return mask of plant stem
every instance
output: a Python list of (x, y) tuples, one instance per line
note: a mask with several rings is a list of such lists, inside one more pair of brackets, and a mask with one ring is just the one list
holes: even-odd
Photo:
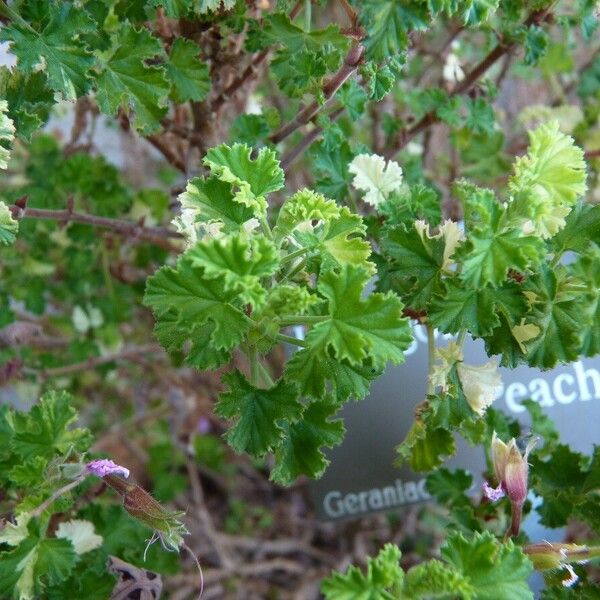
[(250, 365), (250, 381), (253, 386), (258, 387), (260, 378), (259, 371), (259, 361), (258, 354), (257, 350), (255, 346), (251, 346), (248, 350), (248, 357)]
[(271, 240), (273, 239), (273, 235), (270, 227), (267, 221), (265, 216), (263, 215), (264, 216), (260, 216), (259, 221), (261, 228), (262, 231), (265, 236)]
[(435, 360), (435, 340), (434, 329), (431, 325), (427, 324), (426, 327), (427, 332), (428, 348), (428, 372), (427, 395), (431, 395), (435, 392), (432, 379)]
[(296, 258), (305, 254), (310, 251), (310, 248), (304, 247), (291, 252), (285, 256), (280, 261), (282, 265), (294, 260)]
[(274, 384), (273, 380), (270, 373), (269, 372), (264, 364), (259, 360), (258, 361), (258, 367), (259, 371), (262, 376), (264, 384), (269, 388), (273, 386)]
[(517, 536), (519, 534), (522, 514), (522, 504), (511, 503), (512, 514), (511, 515), (511, 524), (505, 535), (505, 540), (513, 536)]
[(305, 340), (300, 339), (280, 333), (276, 335), (276, 339), (282, 342), (288, 343), (294, 345), (302, 347), (307, 347), (308, 345)]
[(36, 518), (40, 516), (50, 505), (60, 497), (72, 489), (78, 486), (85, 478), (85, 474), (82, 474), (74, 480), (70, 482), (64, 486), (55, 491), (50, 497), (41, 504), (30, 513), (32, 518)]
[(282, 283), (286, 281), (286, 280), (290, 279), (294, 276), (304, 268), (306, 264), (306, 259), (304, 259), (296, 265), (290, 272), (283, 276), (279, 283)]
[(311, 29), (312, 16), (311, 12), (312, 4), (312, 0), (304, 0), (304, 29), (306, 33), (309, 33)]
[(280, 325), (283, 327), (293, 325), (307, 324), (311, 325), (320, 323), (328, 320), (331, 318), (328, 316), (298, 315), (294, 315), (290, 316), (287, 315), (280, 318)]

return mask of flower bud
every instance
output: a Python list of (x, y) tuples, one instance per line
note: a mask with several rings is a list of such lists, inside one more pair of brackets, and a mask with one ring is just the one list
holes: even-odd
[(537, 440), (531, 440), (522, 456), (513, 437), (507, 445), (502, 441), (493, 433), (491, 454), (496, 478), (513, 504), (522, 505), (527, 496), (528, 488), (528, 465), (527, 461), (528, 455)]
[(138, 485), (129, 483), (116, 475), (108, 475), (102, 478), (106, 483), (123, 497), (123, 506), (130, 515), (153, 529), (165, 548), (171, 550), (178, 550), (183, 543), (183, 535), (189, 533), (179, 518), (183, 513), (168, 511), (146, 491)]

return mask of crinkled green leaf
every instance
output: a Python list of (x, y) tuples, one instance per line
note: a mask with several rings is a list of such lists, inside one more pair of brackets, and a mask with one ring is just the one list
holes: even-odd
[(326, 222), (339, 217), (341, 209), (335, 202), (326, 198), (322, 195), (305, 188), (297, 192), (287, 199), (280, 211), (273, 231), (275, 239), (280, 240), (293, 232), (295, 228), (304, 223), (315, 221), (321, 221)]
[(212, 148), (208, 151), (203, 161), (206, 166), (210, 168), (211, 172), (238, 190), (233, 197), (235, 201), (253, 210), (256, 215), (262, 216), (266, 215), (267, 205), (266, 197), (269, 193), (281, 189), (284, 184), (284, 174), (274, 151), (265, 147), (260, 150), (255, 159), (251, 158), (251, 148), (244, 144), (235, 143), (230, 147), (225, 144)]
[(284, 485), (289, 485), (302, 474), (314, 478), (320, 477), (329, 463), (321, 449), (325, 446), (330, 447), (341, 443), (345, 430), (342, 420), (331, 420), (332, 416), (336, 414), (339, 408), (339, 404), (328, 399), (311, 402), (307, 407), (299, 420), (291, 423), (289, 419), (284, 424), (284, 438), (275, 452), (276, 466), (270, 475), (273, 480)]
[(7, 116), (8, 104), (6, 100), (0, 100), (0, 169), (6, 169), (8, 166), (8, 161), (10, 157), (10, 146), (14, 140), (15, 136), (15, 127), (13, 121)]
[(436, 227), (441, 221), (441, 206), (439, 194), (432, 188), (422, 184), (417, 184), (410, 187), (406, 186), (393, 195), (384, 203), (379, 206), (379, 212), (386, 216), (386, 227), (392, 227), (403, 224), (408, 230), (413, 223), (418, 220), (423, 220)]
[(223, 380), (229, 387), (229, 391), (220, 395), (215, 411), (222, 417), (236, 421), (226, 435), (228, 442), (238, 452), (247, 452), (253, 456), (260, 457), (278, 445), (284, 433), (284, 423), (289, 423), (298, 419), (302, 412), (302, 406), (298, 399), (298, 391), (295, 385), (283, 379), (279, 380), (274, 386), (268, 389), (257, 388), (250, 384), (238, 370), (224, 376)]
[(44, 27), (39, 31), (15, 21), (0, 29), (0, 41), (11, 41), (11, 52), (17, 56), (19, 68), (29, 74), (42, 66), (46, 73), (50, 87), (59, 92), (67, 99), (73, 100), (87, 91), (90, 85), (89, 71), (93, 64), (93, 56), (80, 36), (94, 30), (94, 24), (85, 11), (70, 4), (61, 2), (46, 2), (43, 11)]
[(404, 51), (408, 45), (408, 31), (424, 31), (428, 26), (428, 12), (426, 2), (407, 2), (395, 0), (368, 0), (362, 4), (361, 16), (362, 22), (367, 28), (368, 36), (365, 42), (369, 53), (369, 57), (377, 61), (383, 61)]
[(552, 238), (551, 242), (556, 251), (560, 253), (571, 250), (577, 252), (584, 252), (590, 245), (590, 241), (600, 246), (600, 205), (596, 205), (590, 204), (584, 201), (579, 201), (573, 208), (567, 217), (565, 226)]
[[(176, 268), (165, 266), (158, 270), (147, 282), (144, 304), (152, 308), (159, 324), (166, 316), (167, 321), (162, 322), (166, 328), (166, 322), (173, 323), (173, 311), (178, 314), (177, 326), (187, 327), (191, 331), (196, 327), (212, 323), (214, 328), (210, 335), (211, 345), (218, 350), (230, 350), (242, 341), (249, 327), (248, 320), (242, 311), (233, 304), (237, 298), (237, 293), (225, 290), (223, 281), (206, 277), (202, 268), (195, 266), (188, 255), (184, 254), (179, 258)], [(163, 328), (161, 335), (166, 336), (168, 331)]]
[(220, 180), (216, 176), (212, 176), (207, 179), (200, 177), (193, 178), (187, 183), (186, 190), (178, 197), (181, 204), (181, 215), (174, 220), (176, 225), (193, 244), (198, 237), (198, 226), (205, 232), (212, 232), (215, 227), (222, 233), (230, 233), (239, 231), (245, 223), (253, 217), (253, 210), (234, 201), (234, 194), (231, 184)]
[(327, 600), (396, 600), (404, 581), (404, 574), (399, 564), (401, 553), (398, 547), (392, 544), (386, 544), (375, 558), (368, 558), (366, 573), (351, 564), (345, 573), (334, 572), (331, 577), (325, 580), (321, 586), (321, 590)]
[(348, 167), (354, 156), (348, 143), (344, 140), (338, 147), (335, 152), (331, 152), (325, 147), (325, 143), (321, 141), (313, 145), (311, 152), (314, 168), (318, 177), (316, 183), (316, 189), (327, 196), (339, 200), (343, 200), (349, 192), (348, 186), (349, 178)]
[(193, 41), (182, 38), (176, 38), (172, 45), (167, 62), (165, 64), (166, 74), (173, 87), (171, 94), (176, 103), (182, 103), (189, 100), (200, 101), (204, 99), (210, 90), (211, 82), (208, 66), (198, 59), (200, 49)]
[(192, 265), (203, 267), (203, 274), (206, 278), (222, 280), (224, 291), (237, 293), (240, 300), (251, 305), (256, 308), (260, 308), (265, 301), (267, 293), (262, 280), (274, 274), (279, 266), (279, 258), (277, 250), (272, 242), (262, 235), (254, 235), (250, 237), (243, 234), (231, 234), (221, 239), (205, 239), (194, 246), (187, 254), (188, 259)]
[(11, 551), (0, 555), (0, 594), (4, 597), (12, 597), (22, 600), (30, 600), (41, 596), (46, 585), (58, 584), (68, 577), (75, 565), (77, 558), (72, 544), (67, 540), (53, 538), (40, 540), (30, 537), (23, 541), (18, 547)]
[(389, 289), (395, 290), (402, 294), (411, 308), (420, 308), (430, 301), (431, 297), (437, 292), (441, 291), (441, 281), (443, 258), (445, 243), (443, 239), (433, 239), (420, 235), (414, 227), (408, 228), (401, 226), (387, 230), (381, 244), (385, 255), (390, 261), (387, 274), (393, 277), (390, 281)]
[(481, 288), (487, 285), (497, 287), (505, 281), (509, 270), (513, 269), (519, 272), (524, 272), (528, 270), (531, 264), (537, 263), (543, 255), (544, 248), (540, 239), (534, 236), (524, 236), (519, 229), (510, 229), (503, 231), (493, 232), (476, 230), (471, 232), (466, 242), (453, 254), (456, 260), (462, 262), (461, 278), (469, 286)]
[(402, 304), (394, 294), (373, 293), (363, 300), (362, 295), (368, 280), (368, 274), (365, 268), (346, 266), (337, 271), (328, 271), (320, 276), (318, 282), (319, 293), (326, 298), (328, 303), (326, 319), (312, 327), (306, 338), (307, 347), (295, 353), (288, 363), (287, 372), (291, 378), (302, 383), (302, 393), (310, 393), (316, 389), (323, 389), (327, 380), (335, 379), (337, 372), (326, 373), (320, 365), (333, 358), (338, 364), (346, 361), (350, 367), (363, 367), (366, 360), (377, 370), (383, 369), (388, 362), (401, 363), (404, 359), (404, 352), (412, 340), (407, 320), (402, 317)]
[(15, 241), (18, 230), (18, 222), (13, 218), (10, 210), (4, 202), (0, 201), (0, 244), (9, 245)]
[(427, 478), (427, 489), (437, 500), (440, 504), (452, 506), (468, 504), (470, 501), (467, 495), (473, 484), (473, 476), (467, 471), (459, 469), (451, 471), (445, 468), (441, 468), (430, 474)]
[(558, 123), (554, 121), (544, 125), (529, 133), (530, 143), (527, 154), (515, 160), (514, 173), (509, 182), (509, 188), (515, 197), (509, 204), (509, 218), (516, 224), (530, 222), (537, 233), (543, 237), (549, 237), (557, 233), (565, 224), (564, 219), (578, 198), (586, 193), (586, 170), (583, 151), (576, 146), (573, 139), (559, 131)]
[(307, 31), (292, 23), (288, 15), (278, 12), (269, 14), (251, 35), (251, 44), (254, 49), (263, 48), (275, 44), (281, 44), (290, 51), (291, 55), (304, 51), (314, 52), (327, 48), (339, 53), (347, 51), (351, 41), (342, 34), (338, 25), (332, 24), (323, 29), (315, 29)]
[(437, 560), (431, 560), (415, 566), (406, 573), (405, 582), (405, 598), (433, 599), (438, 598), (459, 598), (463, 600), (469, 600), (477, 598), (475, 591), (468, 577), (463, 576), (459, 571)]
[(486, 288), (480, 290), (462, 285), (454, 280), (449, 280), (446, 284), (446, 290), (444, 294), (434, 297), (429, 310), (428, 315), (433, 325), (445, 333), (458, 333), (466, 328), (475, 338), (491, 334), (492, 330), (501, 323), (495, 312), (495, 295), (493, 290)]
[(577, 359), (581, 347), (583, 327), (589, 324), (586, 319), (590, 320), (590, 315), (581, 310), (579, 294), (573, 294), (568, 291), (569, 281), (558, 277), (554, 271), (548, 268), (543, 268), (540, 272), (528, 279), (525, 286), (526, 291), (530, 294), (534, 294), (531, 311), (527, 321), (535, 324), (540, 330), (539, 336), (526, 344), (527, 350), (527, 361), (530, 366), (534, 366), (544, 369), (552, 368), (558, 363), (570, 362)]
[(47, 85), (47, 78), (44, 73), (36, 71), (28, 75), (16, 68), (10, 69), (4, 66), (0, 68), (0, 97), (6, 99), (8, 106), (8, 115), (14, 123), (17, 136), (22, 139), (29, 140), (31, 134), (39, 128), (48, 118), (50, 109), (54, 102), (54, 93)]
[(72, 397), (65, 392), (50, 391), (43, 395), (38, 403), (28, 413), (12, 412), (12, 427), (14, 431), (10, 444), (13, 451), (25, 460), (38, 456), (53, 459), (56, 453), (63, 454), (71, 449), (80, 450), (86, 450), (90, 441), (90, 433), (84, 429), (72, 429), (71, 425), (77, 420), (77, 413), (72, 404)]
[(500, 544), (490, 532), (474, 533), (468, 540), (460, 533), (455, 532), (449, 534), (441, 550), (442, 558), (453, 566), (468, 579), (474, 590), (474, 597), (480, 600), (496, 600), (503, 598), (518, 600), (533, 600), (533, 593), (528, 585), (528, 579), (533, 571), (533, 566), (522, 550), (511, 541)]
[(151, 60), (163, 54), (163, 48), (158, 39), (153, 36), (145, 29), (137, 30), (127, 24), (122, 24), (114, 35), (110, 49), (106, 51), (99, 60), (99, 73), (96, 79), (96, 99), (101, 110), (111, 117), (121, 108), (128, 112), (130, 108), (134, 114), (133, 119), (134, 127), (144, 134), (149, 134), (159, 128), (161, 118), (166, 114), (169, 83), (165, 76), (165, 68), (147, 64)]

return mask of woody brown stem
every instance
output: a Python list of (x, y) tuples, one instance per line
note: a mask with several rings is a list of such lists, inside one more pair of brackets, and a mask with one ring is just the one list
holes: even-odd
[[(500, 41), (500, 43), (477, 65), (472, 69), (462, 82), (457, 85), (449, 96), (451, 97), (464, 94), (468, 92), (474, 87), (477, 82), (499, 59), (510, 51), (517, 45), (518, 41), (512, 41), (507, 43)], [(386, 158), (392, 158), (395, 153), (403, 148), (415, 137), (420, 133), (440, 120), (435, 111), (429, 111), (415, 124), (408, 128), (403, 128), (398, 135), (398, 142), (392, 150), (386, 154)], [(524, 27), (528, 27), (532, 25), (537, 25), (547, 18), (551, 8), (533, 12), (523, 23)]]
[(290, 135), (299, 128), (306, 124), (315, 117), (317, 113), (321, 110), (340, 88), (356, 70), (361, 63), (365, 53), (365, 48), (361, 43), (353, 45), (346, 57), (342, 66), (335, 75), (333, 75), (325, 85), (323, 89), (324, 102), (320, 104), (316, 101), (314, 101), (301, 110), (292, 121), (282, 127), (271, 135), (269, 139), (275, 144), (279, 143)]
[(182, 237), (178, 232), (162, 227), (149, 227), (140, 222), (122, 220), (77, 212), (69, 208), (60, 210), (34, 208), (26, 206), (26, 197), (21, 201), (9, 206), (13, 217), (17, 220), (29, 218), (51, 220), (66, 224), (70, 222), (85, 224), (110, 230), (121, 235), (130, 236), (132, 240), (145, 240), (159, 245), (167, 239), (177, 239)]

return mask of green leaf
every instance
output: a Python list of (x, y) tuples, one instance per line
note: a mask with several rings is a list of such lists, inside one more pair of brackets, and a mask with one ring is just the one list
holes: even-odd
[(558, 278), (556, 272), (548, 268), (543, 268), (540, 272), (528, 279), (525, 285), (526, 293), (534, 295), (531, 311), (527, 321), (535, 324), (540, 329), (540, 333), (535, 339), (526, 343), (528, 364), (544, 369), (553, 368), (558, 362), (567, 363), (577, 359), (582, 340), (581, 331), (583, 326), (589, 323), (590, 316), (585, 314), (580, 308), (580, 303), (568, 290), (569, 282), (562, 278)]
[(382, 100), (392, 89), (396, 79), (394, 74), (388, 65), (380, 66), (369, 60), (366, 64), (360, 67), (360, 73), (366, 80), (366, 86), (369, 98), (378, 102)]
[(321, 194), (316, 193), (308, 189), (304, 188), (294, 194), (285, 201), (279, 213), (273, 232), (276, 240), (282, 240), (289, 235), (301, 224), (314, 221), (328, 222), (340, 216), (340, 207), (332, 200), (327, 199)]
[(461, 277), (467, 285), (479, 288), (488, 285), (496, 287), (505, 281), (509, 268), (521, 272), (527, 271), (530, 265), (539, 261), (543, 252), (543, 246), (538, 238), (533, 236), (524, 236), (522, 232), (517, 229), (511, 229), (506, 231), (490, 234), (486, 232), (474, 231), (469, 235), (467, 243), (463, 244), (454, 255), (457, 261), (462, 261), (463, 267)]
[(454, 455), (456, 451), (456, 445), (452, 433), (446, 428), (427, 424), (420, 420), (416, 420), (405, 439), (396, 449), (397, 455), (396, 463), (399, 467), (407, 461), (413, 470), (420, 472), (430, 471), (440, 466), (446, 458)]
[(87, 450), (90, 440), (89, 432), (84, 429), (71, 429), (71, 425), (77, 420), (77, 413), (71, 404), (72, 400), (71, 396), (65, 392), (57, 392), (51, 391), (43, 395), (37, 405), (33, 406), (29, 413), (22, 413), (16, 412), (12, 414), (12, 426), (14, 433), (11, 442), (11, 447), (22, 459), (27, 460), (37, 456), (53, 459), (56, 454), (62, 455), (73, 449), (81, 451)]
[(408, 31), (424, 31), (429, 25), (427, 6), (425, 2), (408, 2), (396, 0), (366, 0), (361, 11), (361, 20), (367, 28), (368, 36), (365, 42), (370, 57), (376, 61), (383, 61), (406, 50), (408, 43)]
[(99, 58), (99, 73), (96, 79), (97, 94), (96, 99), (101, 110), (110, 116), (115, 115), (119, 108), (132, 109), (134, 113), (133, 124), (143, 134), (151, 133), (159, 128), (161, 119), (166, 114), (169, 85), (163, 67), (151, 66), (145, 63), (163, 54), (163, 49), (158, 39), (153, 36), (145, 29), (137, 30), (124, 23), (112, 37), (112, 46)]
[(238, 232), (246, 222), (253, 217), (253, 211), (235, 201), (231, 184), (221, 180), (214, 175), (207, 179), (200, 177), (192, 178), (187, 184), (186, 189), (178, 198), (181, 204), (182, 215), (174, 220), (176, 225), (193, 244), (198, 237), (197, 224), (206, 232), (212, 232), (215, 225), (222, 233)]
[[(600, 248), (593, 246), (569, 266), (570, 272), (577, 276), (586, 284), (587, 292), (582, 298), (581, 309), (586, 316), (584, 325), (581, 329), (582, 343), (580, 351), (583, 356), (593, 357), (600, 353)], [(582, 236), (586, 235), (582, 231)]]
[(310, 31), (306, 31), (291, 22), (289, 16), (284, 13), (277, 13), (267, 14), (263, 21), (251, 34), (251, 44), (253, 50), (262, 49), (274, 44), (281, 44), (290, 51), (290, 56), (304, 51), (315, 52), (327, 49), (333, 50), (338, 54), (345, 52), (349, 47), (350, 41), (340, 30), (339, 25), (331, 24), (323, 29), (314, 29)]
[(13, 120), (18, 138), (29, 140), (33, 132), (39, 128), (48, 117), (50, 108), (54, 103), (54, 92), (47, 87), (47, 79), (45, 73), (37, 72), (26, 75), (18, 69), (10, 70), (6, 67), (0, 67), (0, 98), (4, 98), (8, 103), (8, 116)]
[(0, 554), (0, 594), (4, 597), (14, 597), (20, 600), (28, 600), (34, 597), (39, 597), (47, 584), (55, 584), (59, 583), (68, 577), (75, 565), (77, 557), (71, 543), (67, 540), (53, 538), (40, 540), (30, 537), (25, 540), (16, 548), (12, 551)]
[(577, 252), (584, 252), (590, 245), (590, 241), (600, 246), (600, 205), (594, 205), (580, 200), (573, 208), (567, 217), (565, 226), (552, 238), (551, 242), (557, 253), (561, 254), (569, 250)]
[(343, 200), (349, 193), (348, 185), (349, 177), (348, 166), (354, 157), (354, 155), (349, 145), (346, 141), (342, 142), (335, 152), (331, 152), (326, 148), (325, 143), (321, 141), (313, 145), (311, 152), (314, 169), (318, 177), (316, 184), (316, 189), (329, 197), (339, 200)]
[(476, 133), (487, 134), (494, 133), (495, 117), (493, 106), (488, 99), (479, 97), (474, 99), (467, 99), (467, 105), (469, 112), (465, 124), (465, 126)]
[(558, 122), (550, 122), (529, 133), (530, 141), (527, 155), (515, 159), (514, 173), (509, 182), (509, 188), (515, 197), (509, 204), (508, 211), (509, 219), (516, 224), (522, 224), (527, 221), (531, 221), (537, 233), (543, 237), (549, 237), (557, 233), (564, 225), (564, 218), (579, 197), (586, 193), (586, 170), (583, 152), (574, 142), (572, 138), (560, 132)]
[(221, 239), (207, 239), (200, 242), (186, 254), (192, 265), (202, 267), (204, 276), (209, 279), (222, 279), (224, 292), (236, 293), (243, 304), (251, 304), (254, 308), (259, 308), (264, 304), (267, 294), (262, 280), (273, 275), (279, 266), (279, 258), (277, 250), (273, 243), (260, 234), (249, 237), (243, 234), (231, 234)]
[(173, 43), (168, 59), (165, 64), (166, 74), (173, 87), (171, 94), (176, 103), (180, 104), (188, 100), (197, 101), (203, 100), (211, 89), (211, 81), (208, 66), (199, 60), (198, 56), (200, 51), (199, 47), (192, 41), (184, 38), (177, 38)]
[[(230, 350), (241, 342), (249, 328), (248, 320), (242, 311), (232, 304), (237, 298), (237, 293), (224, 290), (224, 282), (216, 279), (210, 279), (205, 276), (203, 269), (195, 266), (187, 253), (183, 254), (178, 260), (176, 268), (163, 267), (147, 280), (144, 304), (152, 308), (158, 323), (173, 323), (173, 310), (178, 314), (177, 324), (187, 328), (192, 332), (193, 328), (207, 324), (215, 326), (210, 335), (210, 345), (217, 350)], [(163, 328), (161, 335), (167, 334)]]
[(352, 565), (348, 569), (345, 574), (335, 573), (323, 582), (321, 590), (327, 600), (394, 600), (398, 598), (398, 592), (402, 586), (404, 578), (404, 574), (399, 564), (401, 553), (398, 547), (392, 544), (386, 544), (376, 557), (368, 559), (366, 572), (364, 573), (358, 568)]
[(44, 7), (42, 18), (45, 23), (44, 27), (39, 31), (17, 21), (3, 27), (0, 31), (0, 41), (11, 41), (11, 52), (17, 56), (19, 68), (29, 74), (42, 66), (47, 76), (50, 87), (59, 92), (67, 99), (72, 100), (84, 94), (90, 87), (89, 71), (93, 63), (93, 56), (81, 38), (82, 34), (94, 32), (94, 24), (85, 11), (72, 5), (61, 2), (47, 2)]
[(468, 579), (474, 589), (477, 600), (496, 600), (503, 598), (518, 600), (533, 600), (534, 596), (528, 585), (528, 579), (533, 571), (532, 564), (519, 547), (514, 545), (511, 540), (501, 545), (490, 532), (474, 533), (471, 539), (467, 539), (462, 534), (454, 532), (449, 535), (441, 550), (442, 558), (453, 566)]
[(266, 389), (257, 388), (250, 384), (238, 370), (223, 376), (223, 380), (231, 389), (220, 396), (215, 411), (222, 417), (235, 420), (235, 423), (227, 433), (226, 438), (237, 453), (247, 452), (253, 456), (260, 457), (278, 445), (284, 433), (283, 423), (297, 420), (302, 412), (302, 406), (299, 402), (297, 388), (282, 378), (272, 388)]
[(389, 271), (402, 287), (397, 288), (392, 283), (391, 288), (401, 293), (407, 293), (406, 302), (413, 308), (417, 309), (426, 305), (431, 299), (434, 293), (441, 291), (441, 280), (443, 259), (445, 244), (443, 239), (433, 239), (419, 234), (414, 226), (408, 229), (402, 225), (388, 230), (382, 240), (382, 248), (386, 256), (390, 258)]
[(479, 290), (471, 287), (466, 287), (453, 279), (446, 281), (446, 293), (434, 296), (428, 315), (433, 325), (445, 333), (458, 333), (466, 328), (474, 337), (482, 337), (490, 334), (494, 328), (500, 325), (500, 321), (495, 312), (496, 299), (494, 291), (488, 288)]
[(459, 469), (452, 471), (442, 468), (430, 474), (427, 478), (427, 489), (437, 500), (441, 504), (450, 506), (467, 505), (471, 503), (466, 493), (469, 492), (473, 484), (473, 476), (467, 471)]
[(330, 420), (339, 408), (339, 404), (327, 399), (312, 402), (306, 408), (298, 421), (291, 423), (289, 419), (284, 424), (284, 437), (275, 454), (276, 465), (271, 474), (272, 480), (283, 485), (290, 485), (299, 475), (306, 475), (313, 478), (320, 478), (329, 462), (321, 450), (323, 446), (332, 447), (342, 442), (345, 429), (342, 420)]
[(527, 29), (525, 36), (525, 63), (529, 65), (537, 65), (540, 60), (545, 54), (547, 50), (549, 41), (548, 35), (540, 26), (532, 26)]
[(446, 598), (459, 598), (463, 600), (476, 599), (475, 591), (468, 578), (463, 576), (455, 569), (448, 566), (437, 560), (431, 560), (413, 567), (407, 572), (405, 580), (405, 593), (407, 598), (421, 598), (425, 599)]
[(265, 147), (260, 150), (255, 159), (251, 158), (251, 148), (244, 144), (235, 143), (230, 147), (225, 144), (212, 148), (208, 151), (203, 161), (206, 166), (221, 180), (229, 183), (239, 190), (234, 195), (235, 201), (253, 210), (255, 215), (263, 217), (266, 215), (267, 206), (266, 195), (283, 187), (284, 183), (284, 174), (274, 151)]
[(7, 245), (14, 243), (18, 229), (18, 223), (12, 216), (12, 214), (9, 208), (4, 202), (0, 201), (0, 244)]
[(439, 194), (432, 188), (422, 184), (416, 184), (410, 187), (405, 186), (397, 193), (392, 195), (387, 201), (379, 206), (379, 212), (386, 216), (386, 227), (392, 227), (403, 224), (409, 230), (415, 221), (423, 220), (436, 227), (441, 221), (441, 206)]
[[(7, 116), (8, 104), (6, 100), (0, 100), (0, 169), (6, 169), (8, 166), (8, 161), (10, 157), (10, 148), (15, 137), (15, 127), (13, 121)], [(0, 211), (2, 210), (0, 206)]]
[[(288, 363), (287, 372), (291, 378), (303, 384), (302, 393), (312, 393), (316, 389), (324, 389), (326, 379), (336, 379), (336, 371), (327, 375), (317, 365), (331, 359), (339, 363), (345, 362), (352, 367), (363, 367), (366, 360), (376, 370), (382, 370), (388, 362), (398, 364), (404, 361), (404, 352), (411, 342), (410, 328), (406, 319), (402, 317), (402, 304), (394, 294), (371, 293), (365, 300), (362, 295), (369, 278), (367, 270), (360, 267), (346, 266), (337, 271), (329, 271), (319, 276), (318, 291), (328, 302), (326, 320), (315, 325), (306, 336), (307, 347), (295, 353)], [(312, 379), (310, 386), (305, 383)]]

